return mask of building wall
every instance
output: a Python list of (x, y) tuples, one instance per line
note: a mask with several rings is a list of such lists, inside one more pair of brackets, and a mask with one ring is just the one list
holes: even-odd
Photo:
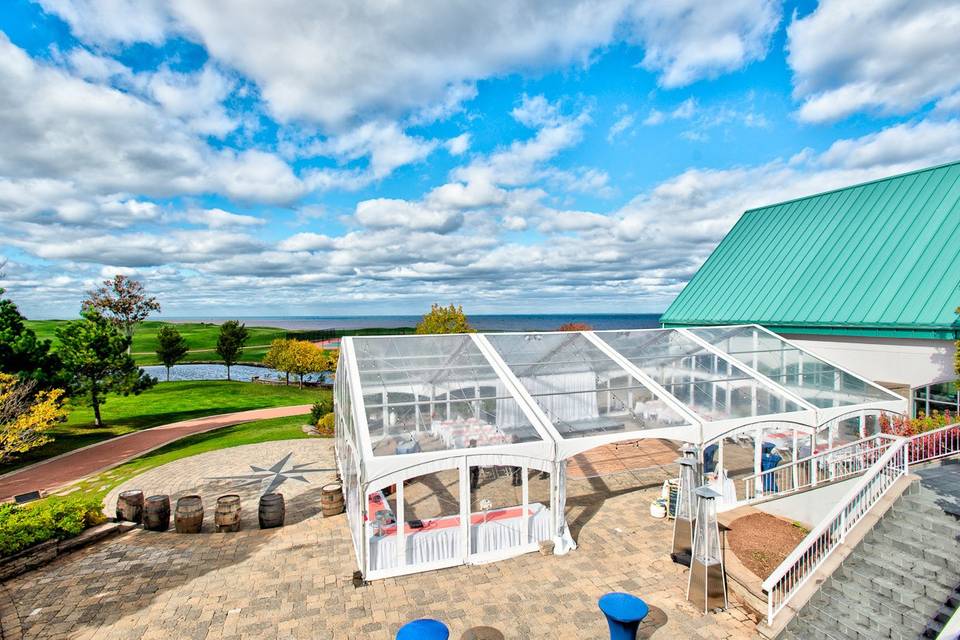
[(953, 367), (955, 345), (954, 341), (940, 340), (906, 339), (788, 334), (784, 333), (785, 337), (821, 356), (873, 381), (906, 385), (913, 387), (955, 378)]
[(827, 484), (813, 489), (755, 505), (758, 510), (790, 519), (800, 523), (811, 529), (821, 522), (861, 477), (860, 476), (834, 483)]

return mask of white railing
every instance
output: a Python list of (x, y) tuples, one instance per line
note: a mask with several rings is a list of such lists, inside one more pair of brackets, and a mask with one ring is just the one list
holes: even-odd
[(935, 430), (914, 435), (910, 437), (909, 450), (909, 463), (912, 465), (960, 453), (960, 423), (948, 425)]
[(813, 529), (784, 561), (762, 584), (768, 595), (767, 623), (772, 625), (775, 617), (810, 579), (829, 556), (845, 539), (849, 532), (898, 479), (908, 474), (909, 466), (907, 451), (909, 442), (906, 438), (888, 436), (894, 441), (838, 503), (817, 527)]
[(845, 479), (862, 473), (881, 457), (891, 444), (896, 441), (896, 437), (886, 434), (878, 434), (873, 436), (779, 466), (756, 474), (752, 474), (743, 479), (745, 502), (785, 495), (805, 489), (815, 487), (820, 483)]

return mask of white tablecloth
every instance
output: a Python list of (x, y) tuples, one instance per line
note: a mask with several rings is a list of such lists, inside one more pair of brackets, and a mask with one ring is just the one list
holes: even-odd
[[(550, 539), (550, 512), (542, 503), (529, 504), (530, 513), (529, 519), (530, 537), (524, 537), (522, 517), (494, 520), (471, 525), (470, 550), (472, 554), (481, 554), (521, 546), (527, 543)], [(460, 558), (460, 526), (446, 528), (408, 532), (406, 536), (406, 565), (430, 563)], [(383, 570), (397, 567), (397, 544), (398, 536), (394, 533), (384, 536), (374, 536), (375, 525), (367, 523), (367, 532), (371, 570)], [(451, 517), (458, 520), (457, 516)]]
[(722, 495), (716, 500), (719, 505), (731, 504), (737, 501), (736, 489), (734, 481), (723, 472), (712, 480), (708, 482), (708, 486), (715, 491)]

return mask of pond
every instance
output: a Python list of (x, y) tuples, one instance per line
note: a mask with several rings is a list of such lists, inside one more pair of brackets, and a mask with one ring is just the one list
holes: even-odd
[[(227, 380), (227, 374), (225, 365), (219, 364), (179, 364), (172, 367), (170, 371), (170, 381), (209, 380)], [(286, 375), (271, 368), (239, 364), (231, 367), (231, 379), (239, 381), (249, 381), (256, 376), (261, 379), (283, 381)], [(166, 369), (163, 365), (143, 366), (145, 372), (161, 381), (166, 381)], [(312, 374), (304, 376), (304, 382), (332, 382), (330, 374)], [(297, 383), (297, 377), (290, 375), (291, 384)]]

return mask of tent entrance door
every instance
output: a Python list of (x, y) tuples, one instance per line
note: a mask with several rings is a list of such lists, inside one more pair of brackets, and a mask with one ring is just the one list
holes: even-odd
[(512, 556), (530, 547), (529, 525), (530, 511), (528, 504), (527, 468), (522, 465), (482, 464), (468, 457), (468, 479), (469, 497), (465, 505), (470, 510), (467, 517), (469, 548), (468, 561), (481, 562)]

